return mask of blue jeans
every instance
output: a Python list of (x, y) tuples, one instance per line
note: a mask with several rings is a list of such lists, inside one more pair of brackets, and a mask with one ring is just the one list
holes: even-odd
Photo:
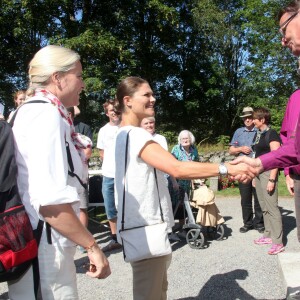
[(105, 209), (108, 220), (115, 219), (117, 216), (117, 210), (115, 205), (114, 188), (114, 178), (111, 178), (103, 176), (102, 187), (102, 194), (103, 196)]

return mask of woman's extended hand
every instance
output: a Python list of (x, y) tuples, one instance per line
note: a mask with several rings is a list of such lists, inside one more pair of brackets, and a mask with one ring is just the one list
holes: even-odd
[(96, 243), (94, 246), (87, 250), (87, 253), (90, 260), (90, 270), (86, 272), (87, 275), (93, 278), (104, 279), (110, 275), (111, 273), (109, 263), (106, 257), (102, 251)]
[(227, 164), (228, 172), (229, 175), (232, 176), (233, 179), (238, 181), (244, 183), (250, 182), (253, 178), (259, 174), (258, 169), (248, 164), (241, 162), (236, 162), (236, 160), (232, 162), (229, 162), (229, 164)]

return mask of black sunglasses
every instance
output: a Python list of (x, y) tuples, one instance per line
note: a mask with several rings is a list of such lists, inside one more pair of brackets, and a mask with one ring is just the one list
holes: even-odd
[(279, 31), (284, 38), (286, 30), (288, 24), (298, 15), (299, 11), (297, 11), (297, 12), (293, 14), (280, 26)]

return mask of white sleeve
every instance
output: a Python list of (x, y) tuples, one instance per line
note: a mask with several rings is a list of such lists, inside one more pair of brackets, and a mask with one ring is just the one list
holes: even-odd
[[(46, 104), (40, 104), (44, 107), (39, 110), (38, 114), (33, 115), (29, 113), (26, 119), (25, 110), (20, 121), (20, 127), (25, 116), (25, 124), (23, 121), (23, 127), (26, 123), (26, 130), (20, 129), (21, 135), (20, 139), (21, 147), (25, 149), (24, 153), (26, 157), (24, 157), (26, 167), (28, 168), (28, 189), (31, 203), (38, 212), (40, 206), (51, 205), (66, 203), (70, 203), (78, 201), (78, 195), (75, 187), (72, 187), (67, 184), (68, 178), (68, 166), (65, 143), (65, 134), (70, 134), (65, 130), (69, 128), (60, 115), (55, 107), (52, 107)], [(18, 125), (18, 119), (16, 119), (15, 127)], [(18, 137), (18, 127), (16, 127), (16, 134)]]
[(104, 136), (103, 127), (101, 128), (100, 129), (98, 133), (97, 142), (97, 146), (95, 146), (99, 149), (102, 149), (103, 151), (104, 147), (104, 142), (103, 144)]

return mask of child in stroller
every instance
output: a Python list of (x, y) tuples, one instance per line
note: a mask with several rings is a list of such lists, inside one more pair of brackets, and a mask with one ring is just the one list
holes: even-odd
[(184, 206), (184, 214), (188, 214), (184, 217), (185, 223), (182, 228), (186, 231), (186, 241), (191, 248), (199, 249), (204, 247), (205, 242), (205, 237), (209, 239), (223, 240), (225, 229), (223, 224), (224, 220), (219, 211), (214, 201), (215, 197), (214, 192), (207, 187), (202, 180), (193, 180), (190, 196), (185, 192), (176, 206), (174, 210), (174, 216), (178, 208), (182, 205)]

